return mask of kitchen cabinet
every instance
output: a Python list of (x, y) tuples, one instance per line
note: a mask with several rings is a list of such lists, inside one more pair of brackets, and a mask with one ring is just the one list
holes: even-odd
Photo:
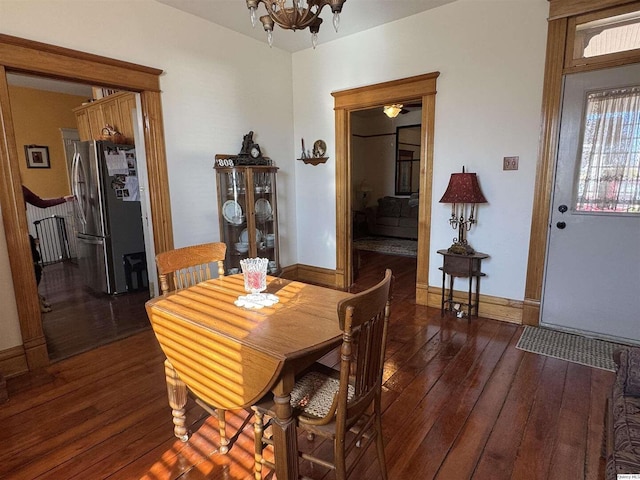
[(100, 140), (102, 135), (102, 131), (108, 123), (126, 138), (126, 142), (130, 144), (134, 143), (133, 122), (131, 118), (131, 111), (135, 106), (135, 94), (131, 92), (119, 92), (74, 109), (78, 126), (79, 136), (82, 141), (91, 140)]
[(232, 155), (216, 155), (216, 180), (218, 196), (218, 207), (220, 234), (221, 241), (228, 245), (225, 261), (226, 274), (241, 273), (240, 259), (260, 257), (269, 259), (268, 274), (275, 275), (280, 274), (276, 183), (277, 167), (257, 165), (247, 166), (233, 166)]

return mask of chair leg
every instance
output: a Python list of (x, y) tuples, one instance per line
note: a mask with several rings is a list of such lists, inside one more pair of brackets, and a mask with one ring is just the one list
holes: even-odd
[(226, 454), (229, 450), (229, 440), (226, 435), (226, 425), (225, 410), (218, 408), (216, 410), (218, 418), (219, 427), (220, 443), (220, 448), (219, 450), (221, 454)]
[(263, 429), (264, 425), (263, 421), (264, 417), (264, 413), (255, 410), (254, 433), (255, 450), (254, 457), (254, 474), (255, 480), (262, 480), (262, 471), (263, 449)]
[(334, 453), (335, 475), (336, 480), (346, 480), (346, 465), (345, 450), (345, 446), (344, 442), (345, 434), (341, 435), (337, 434), (334, 440)]
[(164, 363), (169, 404), (172, 409), (175, 436), (185, 443), (189, 437), (186, 425), (186, 413), (185, 406), (187, 402), (187, 389), (185, 383), (178, 377), (177, 373), (167, 358)]
[(384, 447), (384, 442), (382, 434), (381, 408), (380, 401), (379, 397), (375, 399), (374, 409), (375, 421), (376, 437), (377, 455), (380, 468), (381, 472), (382, 480), (388, 480)]

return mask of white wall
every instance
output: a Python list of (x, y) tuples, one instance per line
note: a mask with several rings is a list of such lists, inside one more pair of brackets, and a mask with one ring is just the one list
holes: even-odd
[[(175, 245), (180, 246), (219, 240), (214, 164), (215, 153), (238, 153), (244, 135), (251, 129), (264, 154), (271, 157), (280, 168), (278, 180), (281, 262), (285, 265), (296, 263), (294, 158), (292, 128), (293, 120), (291, 55), (285, 52), (151, 0), (121, 1), (85, 0), (81, 2), (73, 0), (0, 0), (0, 33), (16, 36), (162, 69), (161, 86)], [(10, 296), (12, 283), (8, 268), (0, 268), (0, 290), (8, 295), (2, 297), (3, 314), (0, 320), (0, 351), (21, 344), (14, 298)], [(4, 232), (0, 245), (0, 265), (7, 263)]]
[[(488, 275), (482, 286), (483, 294), (522, 300), (524, 293), (540, 119), (548, 6), (547, 0), (460, 0), (454, 3), (355, 35), (294, 54), (293, 58), (295, 138), (323, 138), (327, 143), (329, 156), (336, 157), (332, 92), (435, 71), (441, 72), (437, 82), (431, 252), (429, 284), (439, 286), (442, 279), (438, 270), (442, 260), (435, 250), (448, 247), (456, 233), (448, 226), (449, 206), (438, 203), (451, 173), (461, 171), (462, 166), (477, 174), (488, 203), (478, 208), (478, 223), (467, 238), (473, 247), (492, 256), (482, 266)], [(296, 164), (298, 227), (298, 262), (335, 269), (335, 162), (331, 160), (321, 168)], [(520, 170), (502, 172), (502, 157), (520, 155)]]

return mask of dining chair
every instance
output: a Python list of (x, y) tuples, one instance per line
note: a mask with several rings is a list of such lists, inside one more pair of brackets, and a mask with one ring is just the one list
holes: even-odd
[[(381, 391), (387, 328), (389, 316), (392, 271), (387, 269), (383, 280), (373, 287), (338, 303), (337, 310), (342, 337), (340, 370), (335, 370), (316, 363), (297, 380), (291, 394), (291, 402), (297, 427), (307, 433), (309, 439), (319, 436), (333, 442), (333, 461), (327, 461), (307, 453), (297, 452), (300, 458), (334, 470), (336, 480), (343, 480), (347, 478), (372, 442), (376, 442), (378, 460), (383, 480), (387, 480), (387, 475), (381, 419)], [(262, 479), (263, 464), (274, 469), (274, 464), (265, 460), (263, 455), (265, 446), (272, 443), (263, 433), (275, 416), (275, 403), (270, 399), (253, 406), (254, 413), (255, 455), (254, 471), (256, 480)], [(264, 424), (265, 415), (271, 419)]]
[[(183, 289), (212, 278), (212, 264), (217, 265), (217, 276), (224, 276), (224, 261), (226, 253), (226, 243), (217, 242), (191, 246), (167, 251), (156, 255), (156, 261), (162, 295), (174, 290)], [(179, 377), (168, 359), (165, 359), (165, 370), (169, 400), (172, 410), (175, 436), (186, 442), (189, 437), (189, 432), (185, 426), (186, 416), (183, 406), (186, 400), (180, 392), (185, 392), (185, 385)], [(228, 453), (230, 442), (226, 434), (226, 425), (225, 410), (209, 405), (192, 393), (195, 401), (210, 415), (214, 415), (218, 417), (220, 439), (220, 453)], [(250, 420), (248, 416), (241, 428)]]

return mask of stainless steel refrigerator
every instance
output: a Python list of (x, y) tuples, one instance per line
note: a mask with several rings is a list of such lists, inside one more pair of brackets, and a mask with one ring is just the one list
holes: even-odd
[(127, 258), (145, 252), (143, 227), (137, 180), (137, 166), (134, 146), (118, 145), (101, 141), (78, 142), (72, 165), (72, 189), (77, 201), (75, 210), (78, 246), (78, 264), (86, 285), (96, 292), (115, 294), (127, 292), (128, 285), (124, 262)]

